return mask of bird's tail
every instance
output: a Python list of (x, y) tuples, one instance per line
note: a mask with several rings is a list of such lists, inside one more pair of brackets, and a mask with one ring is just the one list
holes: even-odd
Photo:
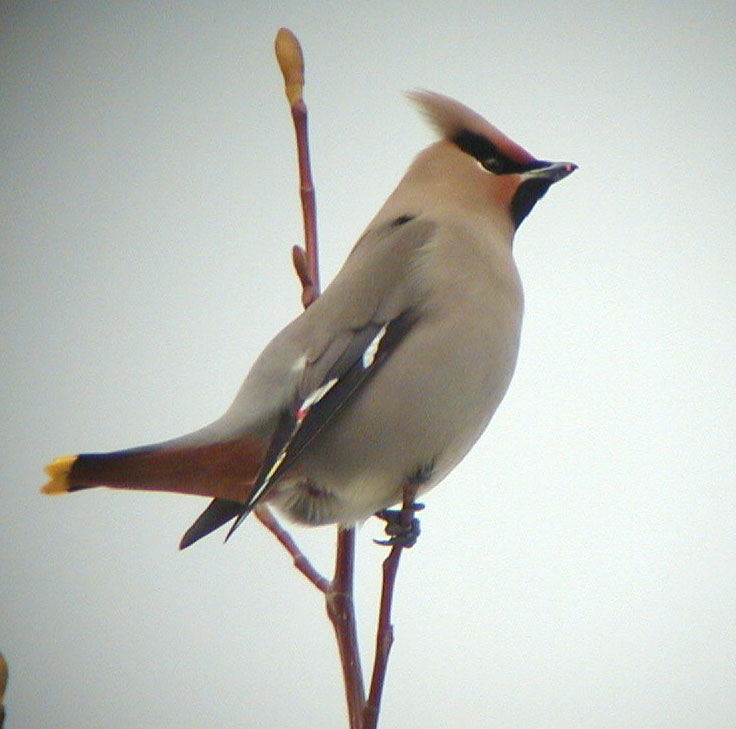
[(87, 454), (57, 458), (45, 468), (50, 480), (41, 490), (47, 494), (59, 494), (99, 486), (127, 489), (165, 491), (206, 496), (244, 502), (256, 477), (264, 456), (264, 446), (250, 438), (240, 438), (235, 440), (207, 444), (172, 446), (164, 444), (107, 453)]

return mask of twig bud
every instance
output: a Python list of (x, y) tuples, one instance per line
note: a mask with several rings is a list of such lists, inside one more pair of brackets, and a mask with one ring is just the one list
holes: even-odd
[(276, 35), (275, 44), (275, 50), (280, 69), (284, 78), (286, 95), (291, 106), (293, 106), (302, 99), (302, 91), (304, 84), (304, 61), (301, 47), (297, 38), (292, 31), (286, 28), (281, 28)]

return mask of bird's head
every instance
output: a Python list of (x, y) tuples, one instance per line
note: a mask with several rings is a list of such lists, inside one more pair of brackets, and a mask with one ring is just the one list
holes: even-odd
[(418, 156), (413, 166), (416, 176), (434, 179), (452, 198), (463, 198), (467, 201), (485, 203), (490, 202), (508, 214), (516, 229), (552, 184), (564, 178), (578, 168), (574, 163), (560, 162), (554, 163), (537, 159), (474, 111), (447, 96), (427, 91), (415, 91), (408, 94), (409, 98), (417, 104), (433, 127), (439, 132), (441, 139)]

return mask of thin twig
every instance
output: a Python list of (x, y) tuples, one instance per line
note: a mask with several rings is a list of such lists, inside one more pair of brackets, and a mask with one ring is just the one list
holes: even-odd
[[(350, 725), (351, 729), (361, 729), (362, 715), (365, 703), (365, 692), (359, 655), (353, 596), (353, 581), (355, 542), (355, 528), (338, 528), (335, 569), (334, 577), (327, 590), (323, 589), (325, 579), (317, 573), (286, 532), (271, 518), (277, 529), (267, 525), (290, 552), (298, 568), (325, 594), (326, 608), (336, 634), (343, 672)], [(277, 35), (275, 45), (277, 58), (285, 81), (285, 90), (290, 106), (297, 142), (301, 200), (304, 225), (305, 249), (295, 245), (292, 249), (292, 260), (302, 286), (302, 302), (307, 309), (320, 295), (320, 286), (315, 193), (311, 173), (308, 139), (307, 108), (302, 96), (304, 81), (304, 65), (303, 54), (297, 38), (289, 29), (281, 28)]]
[(296, 544), (291, 536), (280, 524), (266, 504), (259, 504), (254, 510), (256, 516), (267, 529), (272, 532), (293, 558), (294, 566), (318, 589), (326, 595), (332, 591), (332, 583), (319, 573)]
[(316, 205), (315, 192), (312, 180), (307, 137), (307, 108), (301, 97), (291, 108), (297, 141), (300, 181), (300, 192), (303, 214), (306, 255), (306, 267), (309, 274), (307, 285), (303, 286), (302, 303), (306, 309), (320, 294), (316, 217)]
[[(376, 729), (390, 651), (394, 640), (393, 626), (391, 622), (391, 614), (395, 582), (401, 554), (405, 546), (398, 542), (392, 548), (388, 556), (383, 563), (383, 579), (376, 642), (376, 648), (369, 696), (363, 711), (361, 729)], [(406, 529), (410, 526), (415, 513), (414, 503), (418, 486), (413, 483), (405, 484), (401, 514), (401, 525)]]
[(358, 645), (353, 593), (355, 538), (355, 528), (338, 528), (335, 573), (330, 592), (326, 594), (326, 609), (334, 629), (341, 659), (349, 720), (351, 729), (361, 729), (362, 715), (365, 703), (365, 692)]
[(301, 199), (304, 228), (305, 250), (296, 245), (292, 251), (293, 261), (302, 285), (302, 303), (306, 309), (320, 294), (315, 190), (312, 179), (308, 140), (307, 108), (302, 96), (304, 81), (304, 63), (302, 50), (297, 38), (289, 29), (281, 28), (276, 35), (275, 48), (278, 62), (284, 77), (286, 95), (289, 102), (296, 135)]

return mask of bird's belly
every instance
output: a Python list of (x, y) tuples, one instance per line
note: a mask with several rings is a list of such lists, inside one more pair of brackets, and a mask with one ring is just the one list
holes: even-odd
[[(489, 331), (459, 333), (454, 327), (425, 326), (412, 333), (412, 340), (398, 350), (394, 356), (308, 447), (288, 475), (276, 486), (275, 504), (295, 521), (316, 524), (336, 522), (347, 524), (358, 522), (401, 500), (403, 487), (409, 480), (417, 483), (421, 494), (437, 484), (465, 455), (483, 431), (506, 391), (514, 368), (518, 343), (518, 329), (509, 332)], [(421, 340), (441, 336), (449, 348), (444, 353), (441, 368), (416, 361), (417, 352), (438, 351), (431, 341)], [(468, 360), (469, 353), (475, 353), (473, 362)]]

